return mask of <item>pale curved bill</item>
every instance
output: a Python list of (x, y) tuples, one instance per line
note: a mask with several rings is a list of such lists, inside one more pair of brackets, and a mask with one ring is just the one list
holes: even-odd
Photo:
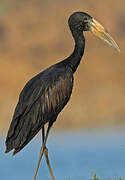
[(120, 52), (120, 49), (116, 43), (111, 36), (112, 35), (109, 35), (107, 31), (105, 29), (99, 22), (94, 19), (92, 19), (92, 21), (90, 23), (90, 30), (93, 34), (97, 36), (101, 39), (105, 41), (109, 46), (113, 48), (119, 52)]

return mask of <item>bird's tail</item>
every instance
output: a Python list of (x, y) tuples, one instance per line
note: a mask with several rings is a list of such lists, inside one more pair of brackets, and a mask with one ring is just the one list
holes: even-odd
[[(6, 144), (6, 148), (5, 153), (7, 153), (13, 149), (14, 149), (13, 155), (15, 155), (17, 153), (26, 146), (33, 137), (37, 134), (44, 124), (45, 123), (41, 120), (42, 116), (40, 109), (41, 108), (40, 105), (39, 101), (37, 102), (35, 102), (35, 103), (28, 113), (18, 117), (18, 118), (13, 120), (10, 126), (10, 129), (9, 129), (5, 144)], [(34, 111), (37, 109), (38, 109), (38, 111)]]

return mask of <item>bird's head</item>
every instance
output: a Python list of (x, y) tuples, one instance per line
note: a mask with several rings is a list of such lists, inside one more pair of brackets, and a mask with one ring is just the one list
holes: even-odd
[(68, 22), (69, 24), (69, 26), (72, 32), (82, 33), (84, 31), (89, 31), (93, 33), (93, 34), (97, 36), (104, 41), (111, 47), (120, 52), (120, 50), (118, 46), (111, 36), (111, 35), (108, 34), (107, 30), (105, 30), (105, 29), (101, 24), (88, 14), (83, 12), (77, 12), (73, 13), (70, 17)]

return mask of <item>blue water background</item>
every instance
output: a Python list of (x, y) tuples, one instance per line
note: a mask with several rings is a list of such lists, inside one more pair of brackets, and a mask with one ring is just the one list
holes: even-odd
[[(55, 177), (56, 180), (90, 180), (92, 176), (90, 168), (100, 177), (104, 177), (104, 180), (108, 180), (110, 176), (111, 177), (125, 177), (125, 129), (120, 128), (116, 129), (104, 129), (106, 130), (101, 129), (87, 130), (72, 131), (68, 132), (68, 131), (55, 132), (53, 128), (48, 139), (47, 146), (49, 149), (49, 156), (52, 166)], [(6, 137), (2, 137), (0, 141), (0, 180), (29, 180), (33, 179), (33, 175), (37, 164), (41, 142), (41, 137), (37, 136), (23, 150), (15, 156), (12, 156), (12, 153), (4, 154), (5, 148), (4, 141)], [(44, 157), (41, 162), (40, 167), (38, 173), (37, 180), (51, 180), (47, 167)]]

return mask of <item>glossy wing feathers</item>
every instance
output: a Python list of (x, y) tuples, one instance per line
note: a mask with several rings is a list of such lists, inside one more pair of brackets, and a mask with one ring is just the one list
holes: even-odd
[(19, 99), (19, 101), (16, 107), (14, 114), (13, 119), (10, 126), (6, 140), (6, 152), (13, 150), (11, 149), (15, 149), (14, 153), (12, 154), (15, 154), (21, 150), (38, 132), (42, 127), (44, 124), (50, 121), (54, 121), (59, 113), (67, 103), (70, 97), (72, 91), (73, 81), (72, 73), (70, 70), (55, 68), (57, 67), (53, 67), (41, 73), (29, 81), (24, 88), (21, 93)]
[[(41, 121), (41, 123), (42, 123), (40, 115), (41, 115), (41, 110), (39, 102), (39, 100), (35, 102), (30, 110), (26, 115), (24, 114), (23, 114), (16, 119), (12, 121), (10, 128), (8, 132), (7, 138), (6, 141), (6, 145), (7, 147), (6, 152), (9, 152), (10, 150), (15, 149), (14, 154), (20, 150), (26, 141), (28, 144), (28, 139), (35, 136), (36, 128), (35, 128), (37, 125), (37, 131), (40, 125), (42, 126), (43, 125), (38, 123)], [(15, 125), (14, 123), (15, 121)]]

